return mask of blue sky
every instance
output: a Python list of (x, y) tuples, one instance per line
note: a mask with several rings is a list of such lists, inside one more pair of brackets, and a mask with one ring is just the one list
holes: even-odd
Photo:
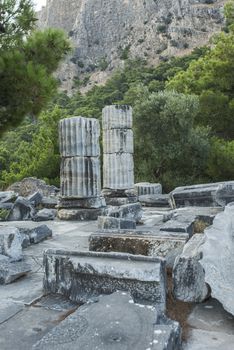
[(46, 0), (34, 0), (35, 5), (36, 9), (36, 10), (40, 10), (40, 8), (46, 4)]

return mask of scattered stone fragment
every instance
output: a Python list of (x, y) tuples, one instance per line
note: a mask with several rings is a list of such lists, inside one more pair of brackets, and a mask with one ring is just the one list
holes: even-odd
[(54, 220), (56, 216), (57, 212), (58, 211), (54, 209), (50, 209), (44, 208), (36, 213), (33, 218), (33, 221), (39, 222), (40, 221), (45, 221)]
[(101, 229), (136, 229), (136, 222), (133, 220), (129, 220), (111, 217), (104, 216), (100, 216), (99, 218), (98, 216), (98, 228)]
[(8, 256), (11, 260), (12, 261), (18, 261), (22, 259), (22, 248), (21, 243), (22, 245), (22, 239), (19, 231), (16, 227), (0, 226), (0, 254), (2, 254)]
[(205, 237), (201, 234), (195, 234), (188, 242), (184, 247), (182, 254), (176, 258), (173, 269), (173, 293), (176, 299), (186, 302), (201, 302), (205, 300), (210, 294), (210, 290), (209, 286), (205, 282), (205, 272), (201, 264), (200, 260), (202, 256), (202, 246), (204, 243)]
[(35, 192), (27, 197), (27, 199), (33, 204), (31, 205), (37, 206), (42, 203), (42, 199), (43, 197), (40, 191), (39, 190)]
[(165, 271), (165, 259), (130, 255), (129, 254), (111, 253), (83, 252), (76, 252), (57, 250), (47, 250), (44, 254), (44, 265), (45, 269), (44, 282), (44, 292), (60, 294), (67, 296), (72, 300), (79, 302), (86, 302), (91, 298), (96, 297), (101, 294), (110, 294), (118, 290), (122, 290), (129, 291), (136, 302), (155, 305), (159, 310), (164, 311), (165, 307), (166, 290), (165, 280), (166, 276)]
[(226, 205), (224, 212), (218, 214), (215, 218), (212, 226), (211, 226), (205, 230), (205, 241), (202, 247), (202, 258), (200, 262), (205, 272), (205, 281), (211, 288), (211, 293), (212, 297), (220, 301), (222, 304), (225, 310), (234, 315), (234, 300), (233, 296), (234, 284), (234, 235), (233, 231), (234, 225), (234, 202)]
[(123, 205), (119, 207), (109, 207), (108, 210), (108, 216), (110, 216), (119, 218), (123, 218), (136, 221), (137, 222), (139, 222), (141, 220), (143, 213), (142, 207), (140, 203), (132, 203), (134, 204), (129, 204)]
[(137, 231), (137, 233), (128, 233), (127, 234), (128, 230), (119, 230), (115, 232), (113, 230), (109, 230), (106, 232), (101, 232), (96, 234), (92, 234), (89, 238), (89, 251), (106, 252), (120, 252), (132, 254), (136, 255), (140, 255), (158, 257), (164, 258), (166, 261), (166, 266), (172, 268), (176, 257), (182, 252), (184, 246), (188, 239), (188, 234), (181, 234), (183, 235), (168, 232), (153, 234), (149, 232), (142, 234), (142, 232)]
[(6, 203), (12, 203), (16, 200), (17, 196), (15, 193), (16, 192), (10, 191), (3, 191), (1, 192), (0, 190), (0, 202), (1, 204)]
[(184, 232), (188, 233), (190, 237), (193, 235), (194, 229), (194, 223), (195, 219), (194, 216), (191, 220), (179, 221), (179, 219), (172, 219), (168, 221), (160, 226), (160, 231), (179, 232)]
[(13, 207), (7, 219), (9, 221), (16, 221), (29, 220), (33, 218), (35, 211), (35, 210), (32, 205), (28, 199), (22, 197), (18, 197), (15, 202)]
[(163, 194), (162, 193), (162, 185), (158, 183), (141, 182), (143, 183), (138, 183), (134, 186), (137, 192), (138, 196), (147, 195)]
[(152, 194), (148, 195), (140, 195), (139, 197), (139, 201), (143, 206), (152, 207), (161, 207), (170, 208), (169, 195), (167, 194)]
[(17, 262), (12, 262), (9, 260), (11, 259), (6, 257), (7, 260), (0, 259), (0, 285), (3, 284), (8, 284), (13, 282), (19, 278), (27, 274), (27, 273), (31, 271), (31, 266), (23, 261)]
[(51, 331), (42, 338), (33, 348), (35, 350), (53, 350), (51, 349), (66, 350), (74, 349), (81, 350), (121, 350), (126, 349), (143, 350), (147, 349), (158, 350), (179, 350), (181, 345), (180, 334), (180, 328), (175, 321), (174, 326), (163, 324), (165, 325), (158, 324), (158, 319), (157, 310), (151, 306), (139, 304), (135, 304), (131, 297), (128, 293), (120, 291), (110, 295), (100, 297), (98, 302), (84, 305), (63, 321)]
[(36, 244), (42, 241), (51, 237), (52, 237), (52, 230), (46, 225), (42, 225), (37, 227), (36, 227), (33, 229), (31, 231), (29, 235), (31, 245), (32, 244)]

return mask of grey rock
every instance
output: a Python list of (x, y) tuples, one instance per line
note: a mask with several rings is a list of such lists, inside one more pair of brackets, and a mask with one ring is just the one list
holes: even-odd
[(136, 229), (136, 222), (133, 220), (129, 220), (111, 217), (103, 216), (99, 216), (98, 219), (98, 228), (101, 229)]
[(29, 234), (30, 243), (32, 244), (36, 244), (42, 241), (51, 237), (52, 237), (52, 230), (46, 225), (43, 225), (36, 227), (31, 230)]
[(8, 284), (13, 282), (26, 274), (31, 271), (31, 266), (23, 261), (17, 262), (10, 262), (10, 260), (8, 257), (9, 261), (4, 261), (0, 260), (0, 285), (3, 284)]
[(44, 196), (49, 197), (53, 197), (57, 195), (59, 191), (60, 190), (56, 187), (52, 185), (48, 185), (42, 180), (36, 178), (31, 177), (27, 178), (26, 178), (19, 182), (17, 182), (11, 185), (8, 189), (9, 190), (14, 192), (20, 195), (21, 196), (26, 197), (38, 191)]
[(176, 258), (173, 269), (173, 293), (176, 299), (186, 302), (201, 302), (205, 300), (210, 294), (210, 290), (209, 286), (205, 283), (205, 272), (202, 266), (200, 261), (202, 256), (202, 246), (204, 243), (205, 237), (201, 234), (195, 234), (188, 242), (184, 247), (182, 254)]
[(14, 205), (7, 218), (8, 221), (16, 221), (29, 220), (33, 218), (35, 211), (35, 210), (29, 200), (26, 199), (22, 197), (18, 197), (15, 202)]
[(166, 261), (166, 266), (172, 268), (176, 257), (182, 253), (183, 248), (189, 237), (187, 234), (181, 235), (175, 234), (170, 232), (161, 234), (160, 232), (156, 233), (148, 232), (143, 234), (142, 232), (131, 230), (105, 230), (105, 232), (100, 230), (100, 233), (92, 234), (89, 238), (89, 251), (106, 252), (122, 252), (137, 255), (150, 256), (164, 258)]
[(119, 207), (108, 207), (107, 211), (107, 215), (110, 216), (119, 218), (123, 218), (133, 220), (137, 222), (138, 222), (141, 220), (143, 213), (142, 207), (140, 203), (132, 203), (134, 204), (129, 204), (123, 205)]
[(28, 201), (29, 200), (32, 205), (37, 206), (42, 203), (42, 200), (43, 196), (39, 190), (35, 192), (27, 197)]
[(74, 209), (70, 208), (72, 209), (59, 209), (57, 215), (57, 217), (61, 220), (70, 221), (75, 220), (82, 221), (93, 220), (97, 220), (98, 216), (102, 216), (105, 212), (105, 208), (91, 209)]
[(77, 117), (73, 117), (71, 118), (66, 118), (60, 121), (59, 125), (60, 145), (60, 153), (62, 157), (98, 157), (100, 154), (99, 138), (100, 136), (100, 127), (98, 119), (91, 118)]
[(221, 302), (225, 310), (234, 315), (234, 301), (233, 297), (234, 281), (234, 257), (233, 253), (234, 245), (234, 201), (226, 206), (224, 212), (218, 214), (215, 218), (212, 226), (211, 226), (205, 230), (205, 241), (202, 247), (203, 256), (200, 262), (205, 271), (205, 282), (210, 285), (212, 298), (215, 298)]
[(8, 256), (11, 260), (12, 261), (18, 261), (22, 259), (22, 239), (19, 231), (16, 227), (0, 226), (0, 254), (2, 254)]
[(41, 221), (45, 221), (54, 220), (56, 216), (57, 212), (57, 210), (53, 209), (49, 209), (45, 208), (43, 209), (38, 211), (33, 217), (33, 221), (39, 222)]
[(163, 194), (162, 193), (162, 185), (158, 183), (141, 182), (143, 183), (138, 183), (134, 186), (137, 192), (138, 196), (147, 195)]
[[(81, 0), (77, 1), (71, 0), (49, 0), (39, 16), (41, 26), (62, 28), (69, 34), (74, 47), (73, 56), (68, 58), (66, 62), (59, 71), (59, 78), (63, 85), (63, 89), (71, 91), (72, 86), (74, 86), (74, 77), (80, 76), (82, 72), (90, 72), (91, 76), (89, 88), (96, 81), (102, 84), (116, 67), (122, 67), (124, 63), (124, 55), (133, 58), (141, 58), (150, 62), (156, 62), (163, 57), (187, 54), (188, 36), (189, 38), (189, 50), (206, 45), (213, 33), (219, 32), (224, 25), (224, 17), (222, 11), (223, 3), (212, 0), (201, 5), (205, 0), (197, 1), (185, 0), (181, 3), (173, 0), (161, 1), (148, 0), (146, 3), (140, 0), (131, 1), (121, 0), (113, 0), (104, 4), (102, 0), (90, 1)], [(98, 62), (104, 62), (108, 67), (104, 72)], [(160, 32), (160, 26), (165, 25), (162, 29), (169, 33), (168, 37)], [(177, 45), (172, 46), (172, 38)]]
[(44, 265), (45, 269), (44, 282), (44, 288), (45, 292), (66, 295), (72, 300), (79, 302), (85, 302), (92, 298), (102, 294), (110, 294), (118, 290), (129, 291), (135, 301), (155, 305), (160, 311), (165, 311), (165, 300), (166, 296), (165, 285), (165, 262), (163, 259), (115, 253), (76, 252), (57, 250), (47, 250), (44, 254)]
[(58, 208), (65, 208), (63, 209), (70, 208), (77, 208), (96, 209), (107, 206), (104, 198), (100, 196), (100, 197), (80, 198), (79, 199), (75, 198), (62, 198), (62, 197), (59, 199)]
[(135, 304), (129, 294), (125, 292), (118, 292), (111, 295), (100, 297), (98, 302), (84, 305), (63, 321), (50, 332), (40, 341), (34, 345), (33, 349), (48, 350), (55, 349), (62, 350), (79, 349), (94, 350), (92, 349), (103, 350), (125, 350), (129, 349), (140, 350), (144, 349), (161, 350), (180, 350), (180, 331), (178, 325), (173, 326), (164, 324), (157, 323), (158, 318), (157, 311), (153, 306)]
[(169, 195), (167, 194), (156, 194), (154, 195), (140, 195), (139, 197), (139, 201), (143, 206), (154, 207), (165, 207), (170, 208), (169, 197)]

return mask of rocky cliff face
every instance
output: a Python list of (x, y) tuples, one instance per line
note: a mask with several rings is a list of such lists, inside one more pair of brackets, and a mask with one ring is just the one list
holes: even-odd
[(78, 76), (88, 76), (90, 80), (89, 85), (93, 82), (103, 82), (114, 68), (123, 65), (126, 58), (145, 58), (149, 63), (154, 64), (173, 55), (181, 55), (187, 53), (195, 47), (204, 45), (215, 32), (220, 31), (224, 21), (222, 11), (225, 1), (213, 0), (47, 0), (47, 5), (41, 12), (39, 16), (40, 27), (55, 27), (62, 28), (67, 31), (74, 44), (74, 53), (62, 67), (59, 75), (65, 89), (71, 90)]

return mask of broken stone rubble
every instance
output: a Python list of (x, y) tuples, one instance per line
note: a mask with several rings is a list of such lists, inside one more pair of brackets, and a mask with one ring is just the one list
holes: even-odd
[(22, 245), (22, 239), (19, 230), (15, 227), (10, 227), (0, 226), (0, 254), (4, 255), (8, 257), (13, 261), (20, 261), (22, 258), (22, 248), (21, 243)]

